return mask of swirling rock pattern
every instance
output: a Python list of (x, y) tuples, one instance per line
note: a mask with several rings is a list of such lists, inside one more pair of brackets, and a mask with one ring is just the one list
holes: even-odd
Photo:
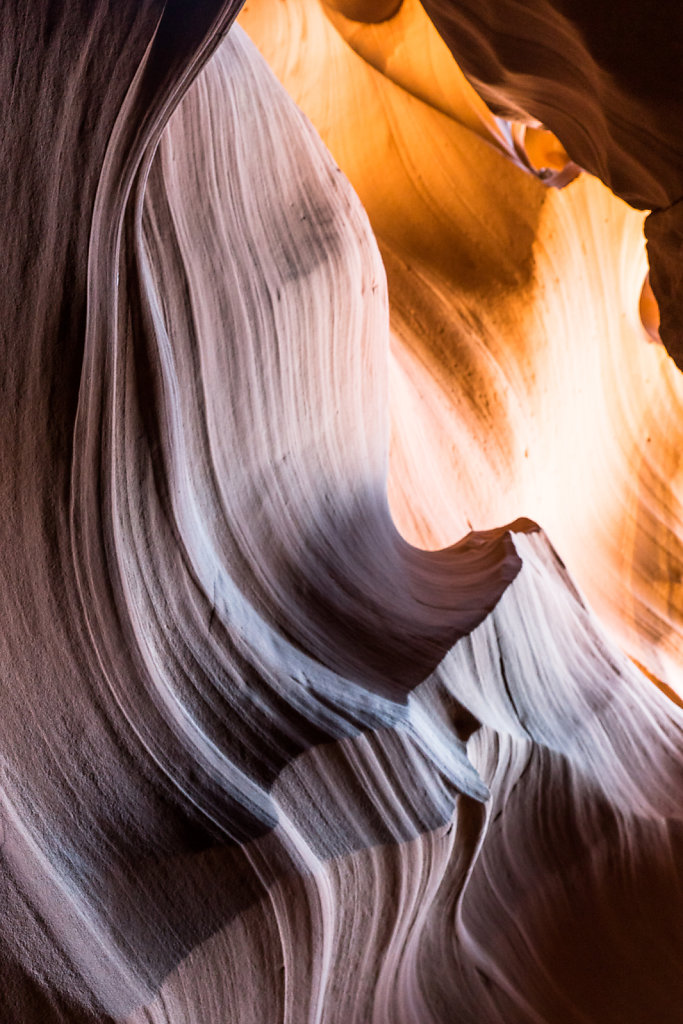
[[(527, 519), (473, 533), (432, 551), (409, 544), (394, 524), (387, 497), (391, 363), (386, 274), (366, 213), (321, 141), (240, 30), (230, 27), (240, 5), (218, 2), (45, 2), (5, 5), (0, 16), (3, 92), (8, 99), (4, 160), (2, 539), (2, 713), (0, 719), (3, 916), (0, 952), (2, 1021), (14, 1022), (346, 1022), (672, 1020), (680, 1001), (681, 712), (604, 634), (543, 533)], [(502, 133), (495, 160), (525, 162)], [(539, 206), (536, 178), (505, 161), (528, 185), (530, 202)]]
[[(473, 525), (488, 529), (526, 514), (543, 524), (589, 600), (624, 649), (659, 680), (683, 695), (683, 552), (683, 482), (680, 471), (680, 410), (683, 403), (683, 378), (662, 350), (644, 341), (638, 298), (647, 268), (642, 213), (630, 209), (587, 173), (559, 192), (527, 174), (503, 127), (463, 78), (418, 3), (405, 0), (398, 16), (381, 25), (365, 25), (328, 17), (317, 2), (260, 3), (248, 3), (240, 19), (287, 88), (314, 123), (367, 208), (387, 268), (392, 326), (391, 378), (392, 446), (389, 492), (393, 513), (404, 535), (421, 546), (441, 547)], [(419, 75), (409, 43), (415, 38), (424, 57)]]
[(614, 192), (639, 209), (655, 210), (646, 223), (653, 289), (661, 309), (661, 337), (678, 366), (683, 370), (683, 327), (680, 266), (683, 243), (680, 202), (683, 198), (683, 150), (678, 127), (683, 116), (683, 11), (676, 1), (659, 4), (655, 18), (647, 4), (634, 0), (616, 6), (607, 2), (587, 3), (583, 0), (505, 0), (501, 3), (481, 3), (470, 0), (425, 0), (425, 7), (460, 64), (481, 94), (498, 109), (523, 117), (530, 114), (552, 129), (576, 162), (601, 178)]

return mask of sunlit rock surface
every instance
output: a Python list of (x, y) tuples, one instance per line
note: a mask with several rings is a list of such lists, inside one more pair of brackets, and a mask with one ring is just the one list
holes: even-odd
[[(433, 102), (441, 80), (409, 57), (386, 77), (354, 52), (319, 8), (260, 6), (253, 16), (309, 96), (337, 110), (366, 178), (345, 166), (373, 222), (322, 142), (241, 30), (231, 27), (237, 3), (45, 1), (1, 9), (2, 90), (8, 104), (3, 159), (2, 601), (0, 1010), (7, 1024), (400, 1022), (675, 1021), (681, 1001), (681, 710), (626, 657), (635, 655), (658, 678), (677, 669), (674, 612), (665, 638), (663, 604), (634, 567), (623, 601), (603, 599), (608, 635), (571, 580), (594, 571), (623, 581), (601, 488), (626, 508), (641, 499), (652, 519), (650, 564), (670, 586), (663, 537), (675, 537), (674, 474), (663, 465), (667, 409), (673, 446), (679, 381), (662, 347), (648, 342), (637, 311), (646, 264), (636, 215), (583, 175), (561, 193), (546, 187), (568, 168), (554, 139), (508, 131), (474, 95), (417, 9), (414, 24), (461, 89)], [(627, 474), (634, 427), (652, 417), (654, 496)], [(591, 247), (619, 256), (597, 297)], [(375, 151), (353, 140), (354, 118), (374, 111)], [(642, 362), (621, 377), (615, 326)], [(376, 88), (336, 61), (334, 46), (376, 76)], [(417, 112), (391, 127), (391, 88)], [(614, 278), (631, 304), (626, 315), (605, 300)], [(567, 568), (527, 513), (558, 537)], [(308, 77), (306, 52), (337, 79)], [(586, 221), (567, 246), (575, 201)], [(307, 48), (289, 31), (311, 17)], [(585, 514), (583, 563), (580, 530), (562, 526)], [(540, 447), (524, 456), (526, 428)]]
[(473, 526), (490, 527), (526, 514), (543, 525), (601, 618), (624, 649), (666, 685), (683, 694), (683, 476), (681, 467), (683, 378), (661, 347), (650, 344), (640, 316), (641, 291), (647, 267), (642, 214), (619, 200), (593, 176), (585, 173), (559, 192), (525, 173), (504, 129), (465, 80), (417, 1), (405, 0), (397, 17), (378, 26), (353, 23), (326, 12), (315, 0), (250, 0), (240, 18), (296, 101), (310, 117), (363, 201), (378, 239), (388, 276), (393, 337), (391, 366), (392, 458), (389, 492), (393, 511), (402, 533), (416, 544), (438, 548)]

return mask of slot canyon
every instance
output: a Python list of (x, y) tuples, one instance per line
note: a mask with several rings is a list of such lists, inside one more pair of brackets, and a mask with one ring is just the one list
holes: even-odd
[(4, 0), (0, 5), (2, 296), (0, 495), (0, 1024), (683, 1024), (683, 6), (672, 0), (317, 0)]

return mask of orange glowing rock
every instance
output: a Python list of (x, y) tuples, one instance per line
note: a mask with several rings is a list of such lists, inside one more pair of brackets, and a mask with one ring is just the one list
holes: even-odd
[(639, 305), (639, 309), (641, 320), (649, 337), (656, 342), (661, 343), (660, 333), (659, 335), (660, 317), (659, 308), (650, 283), (650, 276), (648, 271), (645, 277), (641, 291)]
[(365, 204), (379, 242), (388, 275), (393, 337), (391, 379), (392, 440), (389, 494), (397, 524), (412, 542), (437, 548), (462, 535), (469, 522), (485, 528), (527, 514), (545, 526), (591, 603), (627, 651), (678, 692), (683, 692), (683, 589), (676, 581), (683, 571), (683, 476), (678, 469), (678, 412), (683, 402), (683, 379), (662, 349), (642, 344), (640, 290), (647, 263), (642, 229), (644, 214), (629, 208), (596, 179), (585, 174), (558, 194), (522, 169), (524, 148), (530, 165), (577, 173), (551, 132), (522, 123), (506, 136), (506, 123), (490, 113), (457, 68), (418, 3), (406, 0), (395, 18), (375, 27), (326, 18), (316, 0), (251, 0), (240, 18), (296, 101), (310, 117)]
[[(0, 86), (7, 111), (0, 206), (3, 216), (0, 523), (0, 1017), (3, 1024), (495, 1024), (671, 1022), (683, 1003), (683, 710), (672, 689), (680, 683), (682, 586), (680, 427), (683, 380), (661, 346), (645, 344), (638, 297), (646, 270), (643, 217), (566, 159), (554, 136), (530, 122), (521, 102), (497, 117), (472, 89), (418, 4), (251, 0), (242, 20), (332, 150), (332, 154), (235, 21), (238, 0), (38, 0), (0, 6)], [(671, 254), (680, 212), (673, 207), (650, 218), (650, 243)], [(653, 290), (676, 309), (677, 264), (653, 262)]]

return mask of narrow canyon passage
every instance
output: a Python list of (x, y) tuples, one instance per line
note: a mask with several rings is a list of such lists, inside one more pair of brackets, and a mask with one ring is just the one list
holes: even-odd
[(3, 165), (2, 503), (0, 785), (0, 1019), (8, 1024), (275, 1024), (480, 1024), (679, 1021), (680, 1013), (682, 807), (680, 418), (683, 378), (669, 354), (673, 308), (650, 253), (653, 301), (661, 306), (661, 345), (646, 332), (638, 309), (648, 265), (643, 212), (613, 194), (551, 120), (514, 122), (489, 108), (454, 61), (458, 39), (431, 9), (445, 42), (418, 3), (385, 4), (368, 25), (363, 4), (252, 0), (245, 6), (219, 0), (12, 1), (0, 11), (1, 85), (7, 100)]

